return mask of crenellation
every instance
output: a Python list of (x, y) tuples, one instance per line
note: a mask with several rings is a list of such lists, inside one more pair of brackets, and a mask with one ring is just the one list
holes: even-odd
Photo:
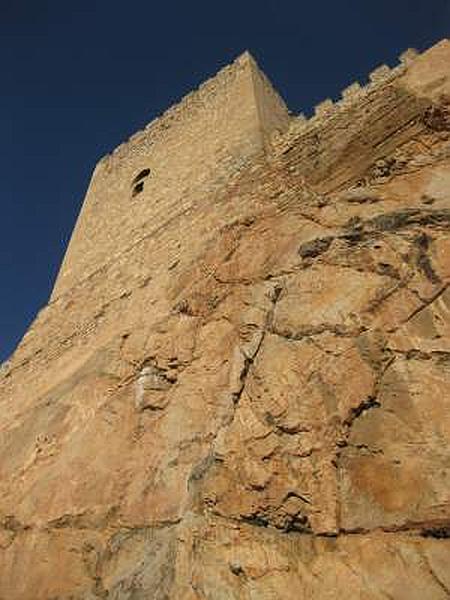
[[(406, 66), (411, 67), (418, 53), (410, 49), (404, 53), (403, 63), (391, 70), (385, 65), (378, 68), (371, 74), (370, 83), (364, 86), (358, 82), (354, 82), (342, 91), (342, 99), (337, 102), (327, 99), (317, 105), (314, 116), (307, 118), (303, 113), (289, 117), (290, 129), (286, 132), (276, 127), (273, 131), (271, 142), (276, 152), (281, 154), (292, 146), (300, 136), (308, 136), (319, 128), (328, 127), (328, 121), (338, 119), (344, 124), (347, 112), (365, 104), (373, 94), (384, 94), (384, 87), (405, 73)], [(141, 168), (148, 166), (146, 158), (154, 145), (162, 135), (168, 141), (167, 135), (176, 124), (183, 124), (188, 117), (184, 111), (193, 107), (197, 109), (204, 107), (204, 100), (197, 90), (188, 94), (181, 103), (171, 108), (162, 115), (151, 122), (145, 130), (137, 132), (114, 150), (112, 155), (106, 155), (99, 162), (96, 168), (108, 178), (115, 173), (121, 178), (129, 172), (129, 178)], [(153, 209), (138, 227), (133, 225), (134, 239), (138, 239), (138, 233), (153, 223), (164, 223), (165, 214), (170, 214), (170, 219), (176, 219), (179, 210), (190, 210), (192, 203), (189, 182), (180, 182), (180, 194), (182, 199), (168, 211), (168, 207), (153, 195), (153, 182), (149, 182), (149, 189), (152, 197)], [(205, 193), (213, 193), (225, 185), (230, 173), (237, 172), (246, 167), (247, 161), (241, 157), (231, 155), (224, 144), (220, 144), (214, 153), (215, 160), (222, 165), (224, 173), (211, 180), (206, 169), (201, 183)], [(218, 81), (224, 82), (236, 77), (236, 64), (241, 68), (246, 64), (256, 68), (256, 64), (249, 54), (244, 59), (240, 58), (232, 65), (221, 70), (218, 76), (209, 80), (202, 88), (204, 94), (207, 90), (217, 97), (218, 91)], [(271, 87), (265, 75), (260, 75), (263, 90), (285, 106), (276, 92)], [(173, 179), (158, 182), (160, 196), (169, 194), (173, 188)], [(140, 204), (130, 205), (130, 218), (123, 222), (122, 228), (127, 227), (127, 221), (132, 221)], [(101, 181), (101, 174), (99, 188), (95, 193), (94, 204), (98, 204), (97, 195), (103, 193), (104, 185)], [(110, 222), (117, 218), (111, 205), (108, 210)], [(113, 251), (105, 259), (106, 263), (116, 258), (117, 253)], [(165, 173), (162, 165), (154, 171), (155, 177)], [(112, 244), (115, 240), (115, 235), (108, 235), (108, 239)], [(123, 193), (129, 195), (129, 186), (125, 185)]]
[(341, 94), (342, 100), (347, 101), (351, 101), (357, 99), (361, 96), (363, 92), (363, 88), (359, 82), (354, 82), (343, 90), (342, 90)]
[(408, 66), (419, 56), (419, 52), (416, 49), (412, 48), (408, 48), (407, 50), (400, 54), (399, 58), (400, 62), (400, 64), (407, 66)]
[[(444, 40), (422, 55), (408, 51), (409, 63), (403, 62), (391, 69), (385, 65), (378, 67), (371, 75), (370, 80), (365, 86), (356, 82), (342, 91), (342, 99), (332, 105), (327, 100), (310, 119), (292, 118), (288, 133), (273, 140), (273, 152), (278, 156), (297, 154), (299, 163), (294, 167), (297, 172), (303, 172), (314, 180), (319, 177), (330, 186), (338, 184), (325, 179), (320, 174), (320, 169), (328, 170), (336, 160), (342, 163), (340, 177), (343, 183), (354, 169), (354, 162), (361, 162), (361, 170), (376, 152), (381, 159), (389, 146), (398, 143), (419, 127), (421, 115), (427, 103), (439, 98), (447, 83), (449, 42)], [(374, 140), (367, 145), (362, 143), (356, 134), (357, 129), (365, 130), (365, 137), (372, 135)], [(434, 74), (425, 68), (430, 55), (436, 66)], [(388, 113), (392, 121), (403, 124), (396, 132), (386, 120)], [(412, 84), (422, 91), (420, 95), (412, 96), (410, 91)], [(355, 154), (350, 160), (349, 143)], [(352, 131), (356, 132), (355, 139), (350, 141)], [(383, 131), (384, 125), (390, 132), (388, 136)], [(340, 133), (331, 138), (336, 132)]]
[(314, 115), (318, 117), (321, 117), (329, 114), (333, 109), (335, 105), (334, 104), (332, 99), (327, 98), (315, 106), (314, 111)]
[(300, 600), (343, 597), (444, 598), (448, 587), (449, 453), (448, 369), (449, 235), (448, 199), (450, 158), (445, 113), (435, 124), (424, 118), (430, 109), (445, 112), (450, 82), (450, 44), (441, 44), (406, 65), (402, 64), (364, 86), (354, 83), (343, 90), (340, 102), (323, 101), (312, 117), (292, 116), (248, 53), (220, 75), (208, 92), (194, 93), (123, 144), (97, 164), (52, 300), (41, 310), (12, 357), (0, 367), (1, 438), (0, 443), (0, 576), (2, 597), (9, 600), (47, 600), (51, 598), (191, 598), (198, 591), (205, 598), (279, 597)]
[(378, 83), (385, 80), (386, 79), (391, 75), (391, 70), (389, 66), (384, 64), (378, 67), (371, 72), (370, 71), (369, 77), (370, 81), (374, 83)]
[(352, 83), (341, 91), (341, 98), (337, 102), (327, 98), (314, 107), (314, 114), (308, 118), (302, 113), (291, 118), (289, 130), (285, 135), (283, 139), (277, 139), (277, 144), (286, 148), (298, 135), (303, 134), (310, 128), (314, 128), (322, 125), (325, 119), (333, 118), (337, 115), (353, 106), (363, 103), (368, 96), (373, 92), (377, 92), (385, 86), (393, 82), (404, 75), (420, 55), (417, 50), (410, 48), (400, 55), (400, 63), (396, 66), (392, 68), (385, 64), (381, 65), (372, 71), (369, 75), (369, 81), (364, 85), (357, 81)]

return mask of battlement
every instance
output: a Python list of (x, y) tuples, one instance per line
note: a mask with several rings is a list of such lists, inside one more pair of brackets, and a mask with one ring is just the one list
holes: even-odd
[(366, 83), (354, 82), (342, 90), (339, 100), (327, 98), (316, 105), (313, 110), (313, 114), (308, 118), (303, 112), (292, 119), (289, 131), (284, 140), (286, 145), (290, 144), (292, 139), (310, 127), (315, 127), (321, 124), (323, 120), (332, 117), (340, 112), (346, 111), (350, 106), (361, 102), (372, 93), (402, 77), (413, 66), (416, 61), (433, 50), (435, 51), (444, 50), (449, 44), (449, 40), (445, 39), (421, 54), (417, 50), (410, 48), (401, 53), (398, 58), (398, 64), (392, 67), (385, 64), (380, 65), (370, 72)]
[(391, 68), (386, 65), (379, 66), (369, 74), (367, 83), (354, 82), (343, 90), (338, 101), (326, 99), (317, 105), (311, 118), (301, 114), (292, 118), (290, 127), (286, 134), (272, 137), (273, 155), (280, 157), (292, 173), (298, 173), (311, 185), (317, 185), (317, 192), (328, 193), (350, 184), (354, 178), (362, 177), (371, 164), (415, 136), (423, 125), (421, 117), (431, 104), (441, 102), (442, 98), (450, 96), (450, 41), (445, 39), (422, 53), (409, 49), (400, 55), (398, 64)]
[(369, 73), (367, 84), (362, 84), (358, 81), (354, 82), (342, 90), (340, 99), (335, 101), (330, 98), (325, 99), (315, 106), (313, 114), (309, 119), (302, 113), (293, 118), (289, 132), (286, 138), (286, 144), (289, 144), (290, 137), (295, 136), (302, 130), (307, 127), (313, 127), (319, 124), (324, 118), (328, 118), (342, 110), (346, 110), (350, 104), (361, 102), (363, 98), (379, 88), (393, 81), (405, 73), (407, 69), (420, 55), (415, 49), (410, 48), (404, 52), (399, 56), (399, 63), (392, 68), (384, 64), (379, 66)]
[(398, 68), (376, 68), (366, 86), (351, 84), (338, 102), (322, 101), (311, 119), (292, 116), (248, 53), (98, 163), (51, 301), (42, 309), (9, 361), (0, 366), (0, 492), (1, 598), (11, 600), (87, 599), (300, 598), (448, 598), (450, 504), (447, 483), (450, 476), (448, 335), (450, 298), (449, 226), (450, 152), (450, 43), (444, 42), (422, 54), (404, 53)]
[[(291, 116), (284, 102), (261, 71), (250, 54), (246, 52), (161, 115), (100, 160), (96, 167), (75, 229), (52, 295), (53, 301), (106, 264), (110, 263), (145, 236), (151, 235), (190, 210), (199, 210), (219, 190), (223, 189), (232, 176), (243, 169), (259, 156), (283, 155), (295, 145), (297, 155), (318, 153), (312, 134), (321, 129), (320, 150), (323, 155), (344, 153), (343, 140), (349, 141), (348, 134), (335, 139), (331, 123), (338, 119), (341, 132), (354, 122), (370, 134), (374, 127), (368, 123), (362, 106), (372, 103), (371, 112), (381, 117), (385, 107), (397, 108), (408, 85), (414, 88), (412, 105), (404, 111), (404, 117), (410, 119), (416, 114), (418, 98), (424, 96), (430, 99), (430, 90), (441, 88), (429, 80), (428, 60), (436, 62), (433, 76), (444, 78), (448, 75), (449, 41), (444, 40), (422, 54), (410, 49), (402, 53), (396, 66), (381, 65), (371, 72), (365, 84), (355, 82), (343, 89), (340, 100), (325, 99), (315, 107), (313, 115), (309, 118), (304, 115)], [(312, 179), (324, 176), (322, 172), (311, 167)], [(303, 175), (309, 176), (308, 167)]]

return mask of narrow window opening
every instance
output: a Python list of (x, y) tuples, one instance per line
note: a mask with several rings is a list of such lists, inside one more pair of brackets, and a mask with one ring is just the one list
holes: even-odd
[(139, 172), (139, 174), (134, 178), (133, 183), (133, 185), (137, 184), (139, 182), (149, 176), (150, 172), (150, 168), (146, 168)]
[(145, 180), (150, 174), (150, 168), (146, 168), (141, 171), (138, 174), (132, 181), (132, 192), (131, 196), (134, 197), (143, 192)]
[(143, 191), (144, 187), (144, 182), (142, 181), (133, 186), (132, 197), (134, 197)]

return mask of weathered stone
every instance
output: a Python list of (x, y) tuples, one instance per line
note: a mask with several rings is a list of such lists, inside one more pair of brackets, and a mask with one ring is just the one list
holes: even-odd
[(404, 57), (402, 67), (377, 72), (366, 90), (352, 86), (336, 106), (326, 102), (311, 121), (292, 117), (248, 53), (99, 163), (52, 297), (0, 373), (0, 597), (8, 600), (174, 598), (182, 600), (252, 599), (445, 599), (450, 595), (450, 470), (448, 391), (450, 387), (450, 157), (447, 134), (450, 44), (445, 40), (421, 55)]
[(380, 527), (387, 529), (422, 528), (426, 522), (435, 527), (448, 523), (450, 472), (446, 442), (450, 435), (450, 417), (448, 409), (448, 390), (450, 386), (450, 364), (425, 358), (410, 358), (398, 358), (384, 374), (377, 395), (378, 405), (360, 416), (352, 425), (347, 448), (341, 453), (342, 476), (340, 489), (342, 494), (342, 528), (346, 530), (368, 530)]

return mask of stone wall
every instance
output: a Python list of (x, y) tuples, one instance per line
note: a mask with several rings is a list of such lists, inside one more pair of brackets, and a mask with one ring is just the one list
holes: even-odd
[[(193, 600), (274, 598), (279, 600), (350, 599), (445, 600), (450, 591), (449, 413), (450, 359), (450, 107), (448, 98), (450, 45), (446, 40), (414, 60), (364, 93), (360, 101), (348, 103), (303, 125), (288, 119), (284, 105), (246, 55), (207, 89), (234, 90), (227, 102), (213, 100), (234, 124), (242, 115), (239, 94), (248, 99), (244, 138), (218, 123), (228, 142), (210, 141), (221, 159), (204, 158), (213, 172), (189, 176), (183, 146), (173, 154), (173, 167), (195, 190), (183, 206), (176, 179), (173, 198), (160, 182), (157, 196), (166, 201), (166, 211), (157, 212), (150, 192), (158, 174), (145, 179), (143, 192), (130, 199), (134, 176), (148, 166), (147, 133), (142, 133), (99, 164), (52, 301), (42, 310), (10, 360), (0, 367), (0, 596), (9, 600), (79, 600), (143, 598)], [(190, 126), (176, 116), (183, 106), (171, 110), (174, 134)], [(158, 136), (172, 135), (156, 122), (154, 148), (159, 148)], [(200, 102), (196, 132), (202, 132)]]
[[(317, 106), (313, 117), (308, 120), (303, 116), (294, 118), (286, 135), (276, 137), (274, 142), (276, 155), (284, 155), (292, 168), (318, 190), (328, 192), (341, 188), (362, 177), (371, 164), (387, 155), (403, 143), (411, 139), (424, 129), (420, 117), (428, 106), (440, 95), (448, 95), (448, 54), (449, 42), (445, 39), (421, 56), (409, 50), (401, 56), (400, 64), (392, 69), (383, 64), (370, 74), (370, 82), (364, 86), (354, 83), (342, 92), (342, 98), (337, 104), (328, 99)], [(427, 66), (431, 61), (437, 66), (431, 70)], [(427, 76), (424, 82), (424, 70)]]
[[(280, 130), (287, 126), (287, 109), (260, 72), (250, 55), (245, 54), (223, 70), (164, 114), (100, 161), (96, 168), (78, 221), (52, 295), (53, 300), (105, 264), (116, 260), (117, 256), (152, 231), (156, 231), (196, 204), (205, 204), (214, 191), (223, 187), (232, 173), (242, 168), (247, 160), (263, 151), (265, 140), (275, 126)], [(150, 174), (142, 180), (143, 191), (133, 196), (134, 180), (145, 169), (150, 169)]]

